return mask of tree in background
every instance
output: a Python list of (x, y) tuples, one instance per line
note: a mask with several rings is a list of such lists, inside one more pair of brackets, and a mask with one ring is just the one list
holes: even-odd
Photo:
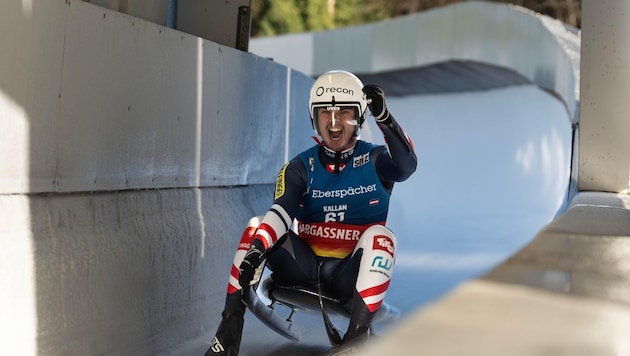
[[(287, 33), (320, 31), (378, 21), (464, 1), (465, 0), (318, 0), (252, 0), (252, 36), (273, 36)], [(568, 24), (579, 28), (581, 24), (581, 0), (493, 0), (497, 2), (510, 3), (521, 6), (557, 19)]]
[(384, 2), (377, 4), (373, 1), (361, 0), (345, 0), (341, 1), (331, 0), (252, 0), (252, 24), (251, 31), (253, 37), (260, 36), (272, 36), (286, 33), (320, 31), (381, 20), (390, 17)]
[[(581, 0), (493, 0), (496, 2), (508, 3), (518, 5), (532, 10), (538, 13), (544, 14), (578, 28), (581, 26)], [(389, 17), (393, 17), (423, 11), (432, 8), (460, 2), (467, 0), (379, 0), (380, 6), (388, 9), (389, 13)]]
[(254, 0), (252, 3), (252, 21), (251, 30), (252, 36), (272, 36), (285, 33), (289, 33), (309, 31), (309, 29), (305, 28), (300, 9), (294, 0)]
[(501, 0), (499, 1), (519, 5), (530, 9), (536, 12), (550, 16), (570, 25), (581, 29), (581, 0)]

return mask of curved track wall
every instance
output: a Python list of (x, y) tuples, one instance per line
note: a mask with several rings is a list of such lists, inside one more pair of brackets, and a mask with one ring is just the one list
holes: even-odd
[(486, 2), (469, 1), (438, 8), (378, 23), (322, 32), (295, 34), (265, 38), (253, 38), (250, 43), (250, 50), (259, 55), (270, 58), (300, 71), (314, 75), (336, 68), (345, 69), (359, 73), (370, 73), (417, 67), (452, 60), (464, 60), (477, 61), (513, 69), (540, 86), (556, 93), (563, 98), (575, 122), (579, 96), (579, 38), (574, 31), (558, 21), (535, 13), (520, 7)]
[[(73, 354), (152, 354), (208, 332), (217, 326), (233, 249), (249, 216), (263, 212), (271, 200), (275, 174), (285, 160), (307, 146), (311, 131), (305, 106), (312, 79), (296, 70), (312, 74), (340, 67), (364, 73), (416, 66), (451, 59), (480, 60), (515, 69), (538, 83), (559, 93), (575, 114), (575, 64), (570, 57), (572, 40), (562, 43), (544, 28), (561, 25), (518, 9), (471, 2), (391, 21), (344, 30), (291, 37), (293, 53), (326, 53), (326, 61), (306, 60), (306, 68), (284, 65), (81, 1), (54, 0), (48, 1), (1, 2), (0, 41), (4, 55), (0, 57), (0, 218), (0, 341), (7, 353), (64, 355)], [(336, 46), (344, 46), (351, 57), (337, 57)], [(507, 46), (509, 52), (496, 51)]]

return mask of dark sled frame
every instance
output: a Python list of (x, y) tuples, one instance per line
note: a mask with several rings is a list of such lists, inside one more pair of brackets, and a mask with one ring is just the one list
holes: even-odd
[[(339, 330), (330, 319), (329, 314), (347, 319), (350, 318), (352, 300), (344, 300), (333, 298), (322, 293), (319, 280), (317, 286), (303, 285), (289, 286), (279, 285), (272, 279), (270, 274), (266, 274), (261, 271), (262, 277), (258, 283), (243, 289), (243, 299), (252, 313), (267, 326), (279, 334), (294, 342), (298, 342), (301, 338), (301, 332), (292, 320), (297, 311), (303, 311), (308, 313), (321, 314), (324, 320), (327, 335), (332, 346), (338, 346), (342, 340)], [(384, 302), (375, 315), (373, 323), (387, 322), (398, 319), (401, 311)], [(279, 315), (274, 308), (279, 304), (290, 308), (290, 315), (286, 318)]]

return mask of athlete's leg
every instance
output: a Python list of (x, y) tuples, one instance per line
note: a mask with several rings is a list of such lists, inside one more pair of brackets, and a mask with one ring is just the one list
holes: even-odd
[(205, 355), (237, 355), (239, 350), (244, 321), (244, 315), (246, 307), (241, 298), (241, 288), (238, 280), (239, 274), (239, 267), (252, 241), (256, 229), (260, 223), (262, 216), (251, 218), (243, 233), (236, 252), (231, 268), (227, 289), (227, 294), (225, 302), (225, 307), (222, 313), (222, 320), (212, 341), (212, 344)]
[(323, 286), (324, 294), (331, 297), (343, 300), (349, 300), (353, 298), (360, 263), (363, 251), (358, 250), (343, 259), (328, 258), (323, 260), (321, 271), (321, 281)]
[(296, 235), (292, 230), (287, 233), (286, 239), (278, 245), (274, 245), (268, 254), (266, 264), (272, 272), (272, 279), (277, 283), (281, 285), (288, 285), (309, 284), (314, 285), (317, 281), (317, 259), (312, 249), (303, 239)]
[(362, 251), (352, 304), (351, 316), (347, 333), (344, 337), (344, 342), (359, 338), (366, 338), (374, 316), (383, 301), (391, 279), (394, 265), (396, 245), (396, 239), (392, 231), (382, 225), (373, 225), (363, 233), (354, 250), (353, 255)]

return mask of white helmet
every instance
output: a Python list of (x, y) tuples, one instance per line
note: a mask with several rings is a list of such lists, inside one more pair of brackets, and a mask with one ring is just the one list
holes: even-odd
[(360, 130), (365, 120), (365, 114), (367, 107), (367, 100), (366, 95), (362, 92), (363, 84), (359, 78), (350, 72), (337, 70), (324, 73), (318, 77), (311, 88), (309, 102), (309, 108), (312, 126), (316, 133), (320, 135), (315, 113), (316, 108), (324, 106), (349, 107), (347, 106), (355, 107), (357, 111), (357, 125), (355, 129), (355, 136), (358, 136)]

